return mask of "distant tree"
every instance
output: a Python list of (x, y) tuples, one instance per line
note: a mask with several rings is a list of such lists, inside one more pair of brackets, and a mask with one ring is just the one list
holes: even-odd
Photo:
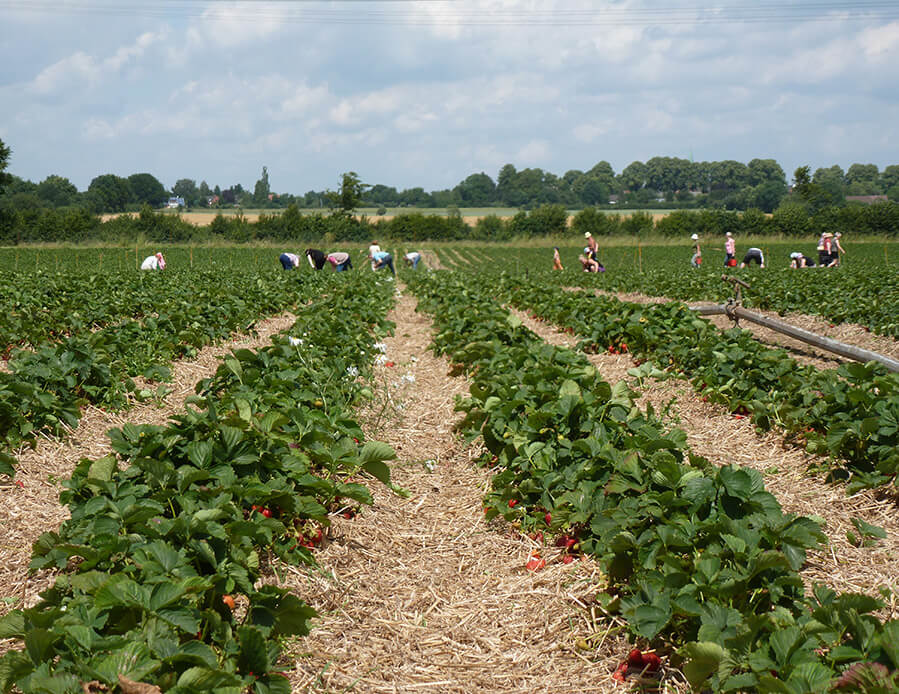
[(111, 174), (104, 174), (93, 179), (88, 187), (87, 194), (88, 206), (94, 213), (117, 212), (122, 212), (132, 198), (132, 192), (130, 184), (127, 179)]
[(823, 201), (821, 205), (838, 205), (844, 202), (846, 183), (846, 177), (844, 172), (840, 166), (836, 165), (827, 168), (820, 168), (816, 170), (812, 178), (813, 184), (817, 184), (823, 191), (828, 199)]
[(600, 179), (592, 175), (583, 175), (573, 184), (572, 190), (577, 197), (579, 202), (585, 205), (589, 206), (608, 203), (609, 199), (609, 189)]
[(751, 186), (758, 186), (772, 181), (786, 186), (785, 174), (780, 165), (773, 159), (759, 159), (757, 158), (750, 161), (747, 167), (747, 183)]
[(426, 207), (434, 205), (432, 196), (425, 191), (422, 187), (414, 187), (416, 188), (406, 189), (400, 192), (399, 197), (400, 204), (408, 206), (419, 207)]
[(199, 186), (199, 194), (201, 199), (201, 203), (206, 204), (206, 200), (213, 195), (213, 194), (205, 180), (202, 180)]
[(5, 187), (11, 180), (11, 176), (5, 172), (12, 152), (10, 148), (5, 145), (1, 139), (0, 142), (0, 193), (2, 193)]
[(873, 164), (861, 164), (855, 163), (851, 165), (846, 173), (845, 179), (847, 187), (847, 193), (853, 195), (873, 195), (882, 193), (883, 189), (881, 186), (881, 177), (877, 166)]
[(770, 180), (756, 186), (752, 191), (752, 195), (751, 206), (755, 207), (766, 213), (772, 213), (780, 204), (787, 192), (786, 183), (782, 181)]
[(619, 176), (619, 181), (622, 189), (634, 192), (638, 191), (646, 185), (647, 177), (646, 165), (639, 161), (634, 161), (626, 167)]
[(256, 183), (254, 188), (253, 199), (254, 204), (261, 207), (266, 206), (269, 202), (269, 196), (271, 192), (268, 174), (266, 166), (263, 166), (261, 178)]
[(891, 199), (896, 199), (895, 194), (890, 194), (890, 190), (899, 187), (899, 165), (890, 165), (885, 167), (880, 177), (880, 183), (881, 189), (889, 195)]
[[(813, 213), (832, 204), (831, 194), (819, 183), (814, 182), (810, 174), (810, 166), (797, 167), (794, 173), (793, 191), (796, 197), (792, 202), (793, 208), (797, 202), (802, 204)], [(796, 212), (792, 208), (784, 213), (784, 219), (792, 220), (796, 219)], [(791, 220), (788, 226), (795, 225)], [(781, 208), (785, 207), (782, 202)]]
[(483, 172), (469, 176), (456, 187), (456, 191), (461, 201), (464, 206), (473, 207), (483, 206), (491, 204), (494, 200), (496, 191), (496, 186), (491, 178)]
[(75, 205), (78, 201), (79, 193), (76, 186), (66, 178), (56, 175), (50, 175), (36, 187), (36, 194), (49, 205), (53, 207), (63, 207)]
[(618, 187), (614, 170), (609, 162), (603, 160), (599, 162), (586, 173), (597, 180), (611, 193), (616, 193), (620, 191)]
[(327, 195), (332, 208), (342, 213), (349, 214), (353, 212), (361, 203), (363, 194), (368, 186), (361, 182), (357, 173), (352, 171), (342, 174), (340, 187), (336, 192), (328, 191)]
[(162, 183), (154, 176), (148, 173), (137, 173), (128, 177), (128, 181), (131, 187), (133, 197), (131, 201), (142, 204), (145, 203), (153, 207), (159, 207), (164, 204), (169, 196)]
[(517, 172), (516, 167), (511, 164), (505, 164), (498, 173), (496, 194), (497, 200), (508, 206), (516, 206), (521, 203), (518, 201), (519, 197), (515, 190), (515, 180), (517, 176)]
[(376, 204), (383, 204), (389, 206), (393, 206), (398, 202), (399, 196), (396, 188), (387, 186), (380, 184), (376, 184), (366, 193), (366, 198)]
[(199, 198), (199, 190), (194, 180), (185, 178), (177, 180), (172, 189), (173, 195), (184, 198), (187, 207), (193, 207), (197, 206)]

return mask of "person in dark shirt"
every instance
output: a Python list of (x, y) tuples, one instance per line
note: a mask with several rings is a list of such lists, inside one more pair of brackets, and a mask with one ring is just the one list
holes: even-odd
[(803, 268), (816, 267), (815, 261), (811, 258), (799, 252), (794, 252), (790, 254), (791, 261), (789, 266), (792, 268)]
[(326, 255), (321, 251), (317, 249), (310, 249), (306, 249), (305, 254), (311, 267), (316, 270), (321, 270), (327, 261)]

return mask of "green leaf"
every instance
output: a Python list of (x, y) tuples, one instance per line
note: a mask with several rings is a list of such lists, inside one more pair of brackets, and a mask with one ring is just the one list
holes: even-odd
[(0, 618), (0, 639), (15, 638), (21, 638), (25, 632), (25, 621), (23, 612), (19, 610), (15, 610)]
[(189, 609), (165, 609), (158, 612), (159, 618), (191, 635), (195, 634), (199, 629), (199, 622)]
[(820, 692), (824, 692), (828, 690), (833, 675), (830, 669), (817, 662), (805, 662), (797, 666), (789, 676), (787, 683), (792, 686), (795, 691), (812, 694)]
[(396, 458), (396, 454), (393, 448), (385, 443), (377, 441), (367, 441), (359, 453), (360, 461), (364, 464), (371, 462), (381, 462), (387, 460), (392, 460)]
[(220, 686), (239, 686), (242, 679), (235, 675), (216, 668), (194, 667), (186, 670), (182, 673), (177, 682), (177, 686), (187, 691), (194, 691), (199, 692), (208, 691)]
[(6, 453), (0, 452), (0, 474), (6, 475), (12, 478), (15, 474), (15, 470), (14, 466), (17, 460), (12, 456)]
[(853, 517), (851, 521), (857, 530), (865, 537), (875, 537), (881, 539), (886, 538), (887, 534), (883, 528), (868, 523), (861, 519)]
[(208, 440), (201, 440), (199, 441), (193, 441), (187, 445), (188, 458), (197, 468), (206, 468), (212, 460), (212, 442)]
[(715, 642), (693, 642), (686, 645), (681, 651), (687, 660), (683, 667), (683, 671), (689, 682), (696, 690), (702, 689), (706, 681), (711, 674), (717, 671), (720, 664), (725, 656), (725, 650)]
[(899, 620), (891, 620), (884, 624), (881, 636), (881, 646), (893, 664), (894, 668), (899, 669)]
[(115, 456), (105, 456), (92, 462), (88, 471), (88, 478), (101, 481), (111, 481), (113, 473), (117, 468), (117, 462)]
[(38, 628), (36, 629), (30, 629), (25, 635), (24, 640), (27, 653), (33, 662), (37, 665), (52, 658), (53, 650), (53, 646), (56, 639), (55, 635), (47, 629)]
[(258, 628), (250, 626), (243, 626), (238, 631), (239, 646), (238, 661), (238, 669), (243, 675), (251, 672), (261, 674), (266, 672), (271, 668), (264, 636)]

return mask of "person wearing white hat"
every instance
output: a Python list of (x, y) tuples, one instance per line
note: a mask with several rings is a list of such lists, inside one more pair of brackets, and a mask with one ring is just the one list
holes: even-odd
[(832, 251), (835, 250), (832, 254), (832, 258), (835, 262), (832, 265), (837, 266), (841, 265), (842, 256), (846, 253), (841, 244), (842, 233), (838, 231), (834, 236), (832, 246)]
[(726, 232), (724, 267), (732, 267), (736, 265), (735, 252), (735, 241), (731, 232)]
[(598, 263), (598, 245), (596, 241), (592, 236), (592, 235), (589, 231), (584, 234), (591, 259)]
[(833, 234), (830, 232), (823, 232), (820, 237), (817, 245), (818, 257), (818, 264), (822, 267), (831, 267), (835, 262), (833, 251)]
[(695, 268), (699, 268), (702, 263), (702, 259), (698, 233), (697, 235), (695, 233), (691, 235), (691, 240), (694, 241), (694, 245), (693, 249), (694, 251), (693, 255), (691, 259), (691, 266)]

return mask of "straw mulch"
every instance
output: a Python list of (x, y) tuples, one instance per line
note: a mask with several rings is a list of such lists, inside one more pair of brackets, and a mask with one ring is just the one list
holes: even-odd
[[(763, 473), (767, 490), (774, 494), (786, 512), (821, 517), (830, 543), (821, 551), (811, 553), (802, 574), (806, 584), (825, 583), (840, 591), (864, 593), (880, 597), (879, 587), (886, 587), (895, 592), (899, 591), (899, 511), (895, 491), (888, 489), (868, 490), (849, 496), (844, 485), (825, 483), (822, 474), (816, 474), (809, 468), (827, 469), (827, 459), (812, 456), (786, 442), (775, 432), (757, 432), (749, 419), (736, 417), (720, 405), (703, 401), (688, 383), (676, 378), (660, 381), (646, 378), (641, 386), (626, 372), (634, 366), (630, 356), (598, 354), (587, 356), (609, 383), (625, 380), (640, 394), (638, 403), (642, 408), (649, 404), (671, 424), (685, 432), (691, 450), (718, 465), (735, 464), (756, 469)], [(854, 517), (885, 529), (887, 537), (868, 547), (854, 547), (847, 539), (846, 532), (858, 533), (852, 523)], [(527, 326), (548, 342), (569, 347), (575, 342), (570, 336), (517, 312)], [(891, 597), (882, 616), (899, 617), (899, 606), (895, 597)]]
[[(68, 510), (58, 503), (62, 480), (67, 479), (77, 462), (85, 457), (93, 459), (112, 453), (106, 432), (129, 422), (135, 424), (164, 424), (171, 415), (183, 409), (185, 399), (194, 393), (194, 386), (199, 380), (211, 376), (219, 366), (221, 358), (232, 349), (243, 348), (257, 349), (269, 343), (272, 335), (291, 326), (296, 318), (288, 313), (258, 323), (255, 336), (234, 336), (231, 341), (202, 349), (195, 359), (176, 362), (172, 367), (171, 391), (165, 398), (142, 403), (135, 403), (131, 409), (118, 413), (107, 412), (90, 405), (85, 408), (79, 426), (62, 439), (44, 436), (39, 439), (34, 449), (27, 448), (17, 451), (18, 464), (15, 482), (0, 485), (0, 616), (15, 607), (30, 606), (36, 601), (39, 592), (52, 585), (55, 575), (51, 572), (42, 572), (34, 576), (28, 575), (32, 544), (42, 533), (56, 529), (68, 516)], [(0, 652), (11, 646), (11, 642), (0, 642)]]
[[(378, 368), (375, 401), (359, 415), (369, 436), (391, 443), (399, 456), (392, 466), (394, 481), (408, 493), (400, 496), (373, 482), (375, 504), (353, 520), (335, 519), (327, 544), (317, 553), (318, 569), (290, 571), (284, 582), (320, 610), (321, 616), (309, 637), (297, 640), (287, 655), (294, 692), (604, 692), (617, 690), (610, 675), (629, 649), (616, 624), (602, 619), (592, 599), (604, 583), (594, 563), (585, 559), (566, 565), (559, 561), (558, 551), (521, 536), (505, 522), (484, 523), (481, 498), (489, 486), (489, 471), (473, 466), (480, 448), (466, 446), (452, 429), (460, 414), (453, 412), (454, 396), (467, 394), (467, 380), (448, 376), (449, 363), (427, 351), (432, 327), (427, 317), (414, 312), (415, 300), (402, 295), (391, 318), (397, 322), (396, 336), (386, 339), (388, 359), (397, 365)], [(533, 573), (524, 568), (530, 554), (537, 549), (546, 561), (546, 567)]]

